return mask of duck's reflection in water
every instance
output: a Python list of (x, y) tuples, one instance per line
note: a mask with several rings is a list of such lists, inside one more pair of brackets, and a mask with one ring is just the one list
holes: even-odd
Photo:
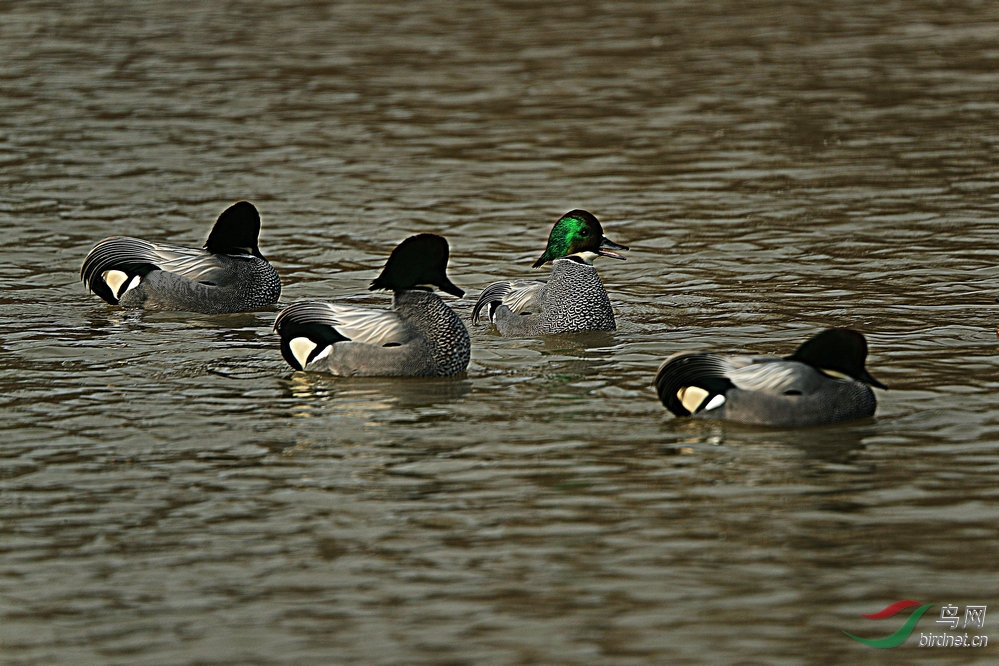
[(317, 373), (296, 372), (286, 380), (288, 396), (294, 400), (288, 412), (296, 418), (328, 418), (333, 415), (362, 419), (372, 425), (378, 423), (378, 415), (392, 410), (412, 410), (451, 404), (465, 397), (471, 389), (473, 383), (465, 377), (422, 378), (400, 377), (341, 378)]

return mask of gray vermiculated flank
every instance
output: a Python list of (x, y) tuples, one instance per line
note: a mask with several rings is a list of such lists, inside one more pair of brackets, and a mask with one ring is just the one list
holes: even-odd
[(795, 427), (821, 425), (870, 417), (874, 415), (876, 407), (876, 398), (871, 388), (859, 382), (855, 382), (827, 379), (820, 388), (809, 394), (800, 396), (771, 395), (760, 392), (735, 389), (726, 392), (726, 402), (721, 408), (698, 413), (696, 417), (708, 419), (723, 419), (755, 424)]
[(410, 290), (394, 293), (393, 307), (407, 323), (422, 334), (430, 344), (431, 355), (436, 375), (450, 375), (462, 372), (467, 368), (470, 358), (470, 339), (466, 328), (459, 318), (435, 293), (419, 290)]
[(551, 276), (543, 291), (540, 311), (527, 315), (519, 315), (502, 306), (497, 309), (495, 320), (498, 331), (504, 335), (542, 335), (591, 330), (615, 330), (616, 324), (609, 298), (595, 268), (591, 265), (568, 259), (554, 260)]
[(175, 310), (215, 314), (247, 311), (272, 305), (277, 302), (281, 291), (281, 280), (274, 268), (266, 261), (254, 256), (213, 255), (222, 269), (223, 277), (212, 284), (196, 282), (167, 271), (157, 270), (151, 272), (134, 288), (122, 295), (119, 303), (124, 307), (142, 307), (152, 309)]

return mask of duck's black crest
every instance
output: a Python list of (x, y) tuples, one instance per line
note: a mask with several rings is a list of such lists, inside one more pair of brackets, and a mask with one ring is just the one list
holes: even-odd
[(867, 371), (865, 365), (868, 352), (868, 347), (865, 337), (857, 331), (846, 328), (830, 328), (822, 331), (800, 345), (796, 351), (786, 359), (802, 362), (820, 370), (831, 370), (879, 388), (888, 388)]
[(261, 224), (260, 216), (254, 205), (246, 201), (241, 201), (232, 205), (220, 214), (204, 246), (208, 251), (214, 254), (253, 254), (259, 257), (258, 241)]
[(449, 247), (445, 238), (432, 234), (420, 234), (405, 239), (394, 249), (380, 275), (371, 282), (370, 290), (382, 289), (396, 291), (403, 291), (423, 285), (435, 285), (443, 291), (461, 298), (465, 292), (454, 285), (446, 275), (446, 271), (449, 255)]

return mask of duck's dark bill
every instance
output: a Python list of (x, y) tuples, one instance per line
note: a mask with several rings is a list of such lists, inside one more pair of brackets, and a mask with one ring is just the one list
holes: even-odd
[(445, 292), (460, 298), (464, 297), (465, 291), (455, 285), (445, 276), (440, 286), (441, 290)]
[(628, 247), (614, 242), (603, 236), (598, 251), (598, 255), (617, 259), (626, 260), (626, 257), (618, 253), (609, 251), (610, 250), (628, 250)]
[(862, 376), (860, 378), (861, 381), (875, 387), (887, 390), (888, 388), (886, 385), (876, 379), (865, 369)]

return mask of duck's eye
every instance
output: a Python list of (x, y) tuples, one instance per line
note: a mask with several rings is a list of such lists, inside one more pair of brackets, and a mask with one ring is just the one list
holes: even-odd
[(586, 237), (587, 237), (591, 234), (590, 233), (589, 229), (585, 229), (584, 227), (581, 232), (581, 236)]

